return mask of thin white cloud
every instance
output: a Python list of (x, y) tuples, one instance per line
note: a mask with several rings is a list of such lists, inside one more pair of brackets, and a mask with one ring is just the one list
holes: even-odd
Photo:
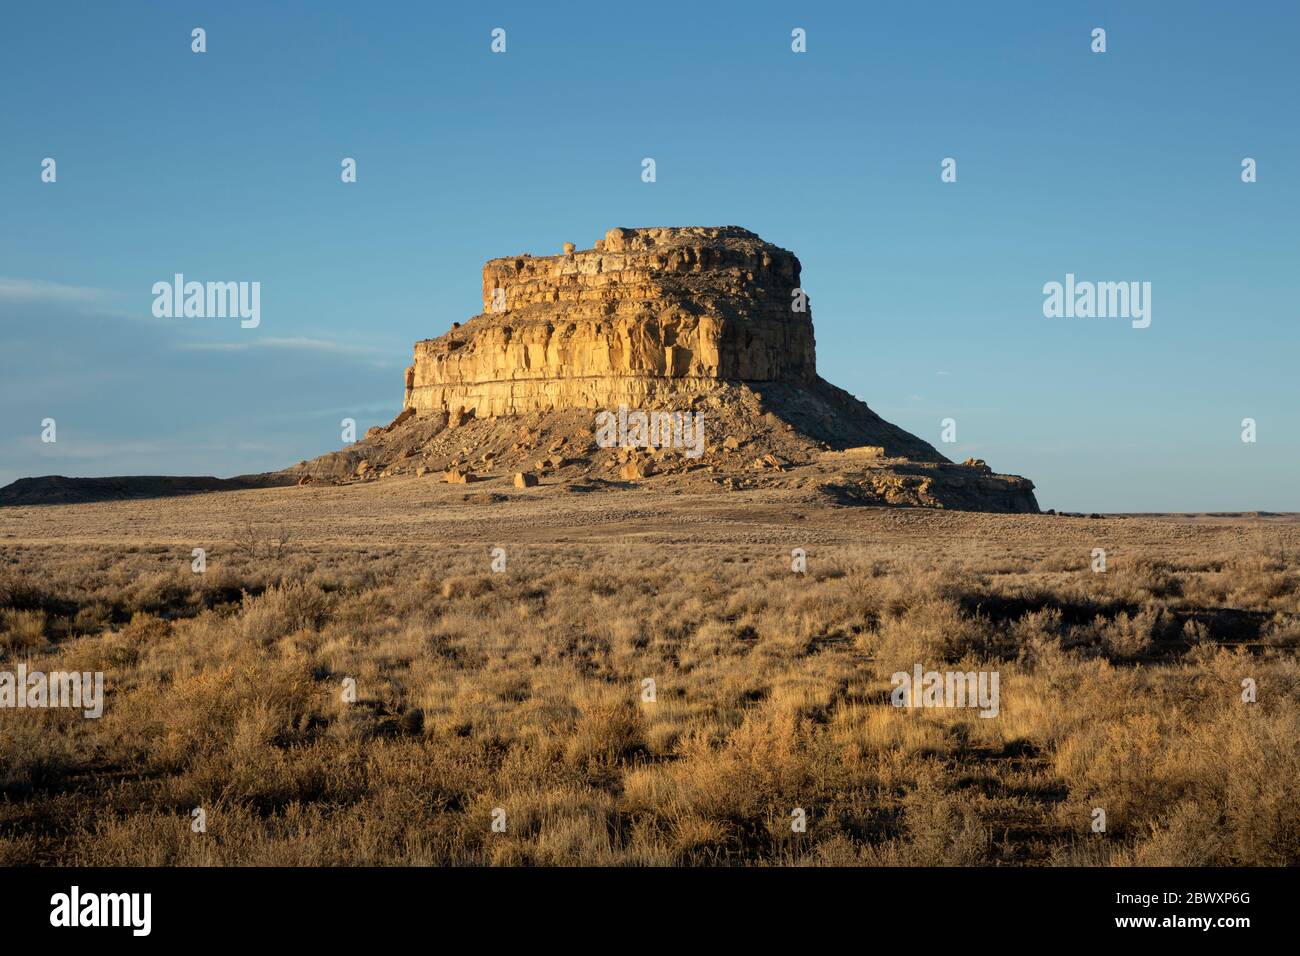
[(381, 354), (386, 351), (370, 346), (304, 337), (254, 337), (245, 342), (207, 342), (178, 344), (175, 348), (180, 351), (246, 351), (257, 348), (268, 348), (323, 352), (332, 354), (355, 355), (371, 357)]
[(289, 337), (287, 338), (267, 338), (258, 340), (266, 347), (321, 351), (339, 354), (357, 354), (370, 355), (379, 354), (382, 350), (369, 346), (335, 342), (304, 337)]
[(69, 437), (65, 431), (61, 431), (57, 442), (44, 443), (34, 436), (22, 436), (9, 443), (21, 449), (39, 450), (38, 459), (45, 461), (70, 461), (99, 460), (124, 456), (140, 456), (158, 454), (171, 449), (165, 441), (108, 441), (96, 439), (82, 439), (74, 436)]
[(0, 302), (13, 302), (28, 303), (41, 302), (74, 305), (100, 304), (108, 300), (111, 294), (105, 290), (91, 287), (75, 286), (35, 279), (0, 277)]

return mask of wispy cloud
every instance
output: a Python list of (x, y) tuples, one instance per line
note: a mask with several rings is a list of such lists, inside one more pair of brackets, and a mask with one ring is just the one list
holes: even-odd
[(37, 460), (60, 461), (92, 461), (113, 458), (152, 455), (172, 450), (176, 447), (162, 441), (129, 440), (117, 441), (69, 438), (65, 437), (66, 433), (61, 433), (58, 442), (46, 444), (34, 436), (23, 436), (8, 443), (17, 449), (28, 449), (38, 453)]
[(265, 348), (320, 352), (334, 354), (370, 357), (386, 354), (388, 350), (380, 349), (372, 346), (305, 337), (253, 337), (244, 342), (210, 342), (184, 343), (174, 346), (178, 351), (247, 351), (253, 349)]
[(35, 303), (51, 303), (67, 305), (102, 305), (112, 298), (112, 294), (106, 290), (91, 287), (75, 286), (35, 279), (0, 277), (0, 302)]

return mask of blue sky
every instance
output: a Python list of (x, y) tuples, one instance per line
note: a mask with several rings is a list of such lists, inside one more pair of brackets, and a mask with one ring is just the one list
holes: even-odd
[[(691, 3), (225, 3), (10, 4), (0, 19), (0, 411), (0, 483), (33, 474), (233, 474), (274, 469), (340, 446), (339, 419), (352, 415), (362, 429), (397, 414), (411, 345), (477, 313), (482, 261), (519, 252), (554, 255), (565, 240), (585, 248), (612, 226), (740, 224), (800, 256), (817, 332), (819, 372), (958, 460), (971, 454), (1036, 481), (1042, 506), (1073, 510), (1300, 510), (1298, 148), (1297, 5), (1280, 3)], [(229, 319), (154, 319), (151, 286), (179, 271), (194, 279), (261, 281), (262, 323), (252, 331)], [(1070, 272), (1085, 280), (1152, 282), (1152, 326), (1138, 330), (1122, 319), (1045, 319), (1042, 286)], [(938, 444), (944, 417), (957, 420), (957, 445)], [(358, 183), (340, 183), (342, 157), (357, 158)], [(1241, 183), (1242, 158), (1258, 161), (1258, 183)], [(489, 52), (492, 28), (506, 29), (507, 53)], [(1107, 53), (1090, 52), (1092, 28), (1107, 29)], [(940, 182), (942, 158), (957, 159), (957, 183)], [(790, 52), (792, 28), (806, 29), (808, 53)], [(190, 52), (193, 27), (206, 28), (208, 52)], [(44, 417), (58, 421), (58, 442), (39, 441)], [(40, 182), (43, 158), (57, 159), (57, 183)], [(1241, 442), (1242, 418), (1257, 420), (1258, 441)], [(641, 182), (642, 158), (656, 159), (657, 182)]]

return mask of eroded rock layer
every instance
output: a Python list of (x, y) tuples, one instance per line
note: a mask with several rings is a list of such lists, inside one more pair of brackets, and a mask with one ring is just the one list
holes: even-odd
[(490, 260), (483, 269), (483, 313), (441, 337), (416, 343), (413, 365), (407, 370), (405, 406), (421, 411), (463, 409), (481, 418), (543, 410), (650, 405), (669, 397), (708, 392), (720, 381), (812, 383), (816, 378), (813, 330), (809, 311), (794, 309), (801, 271), (797, 257), (738, 227), (688, 227), (684, 228), (612, 229), (591, 249), (544, 257), (524, 255)]

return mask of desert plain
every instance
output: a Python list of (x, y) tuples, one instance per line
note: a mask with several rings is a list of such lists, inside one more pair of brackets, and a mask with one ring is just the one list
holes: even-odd
[[(0, 713), (0, 864), (570, 865), (1282, 865), (1300, 862), (1300, 524), (1288, 515), (1098, 516), (1000, 514), (839, 504), (799, 484), (743, 489), (547, 478), (520, 490), (506, 471), (451, 485), (438, 474), (89, 503), (0, 507), (0, 668), (104, 673), (103, 716), (47, 708)], [(916, 667), (999, 675), (997, 716), (962, 707), (896, 707), (890, 675)]]

